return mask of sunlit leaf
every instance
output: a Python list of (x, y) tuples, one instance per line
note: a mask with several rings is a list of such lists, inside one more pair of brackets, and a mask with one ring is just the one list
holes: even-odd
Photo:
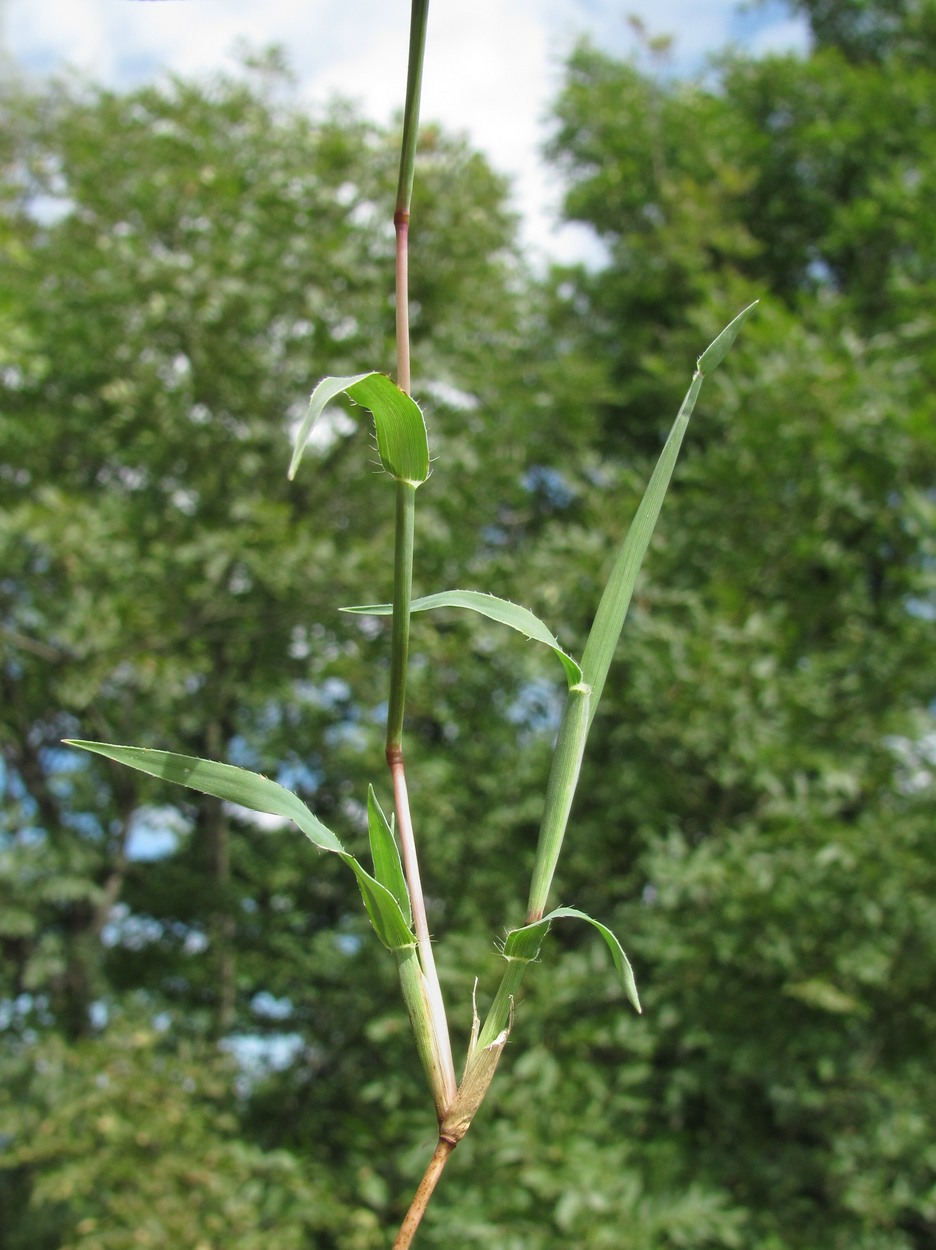
[(590, 720), (594, 718), (610, 665), (622, 630), (639, 572), (659, 515), (689, 421), (702, 386), (706, 370), (711, 371), (724, 357), (742, 325), (754, 308), (754, 303), (742, 311), (714, 340), (699, 359), (698, 368), (684, 399), (637, 511), (621, 546), (598, 607), (581, 662), (584, 679), (591, 690)]
[(710, 373), (721, 363), (734, 341), (739, 331), (744, 323), (752, 313), (758, 302), (754, 301), (737, 315), (720, 333), (698, 359), (697, 367), (700, 372), (706, 375)]
[(295, 475), (314, 425), (328, 404), (343, 392), (354, 402), (370, 410), (374, 418), (379, 456), (384, 467), (394, 478), (417, 485), (426, 480), (429, 470), (429, 454), (426, 427), (419, 406), (386, 375), (374, 372), (342, 377), (327, 377), (320, 382), (312, 394), (307, 412), (297, 431), (288, 476), (291, 480)]

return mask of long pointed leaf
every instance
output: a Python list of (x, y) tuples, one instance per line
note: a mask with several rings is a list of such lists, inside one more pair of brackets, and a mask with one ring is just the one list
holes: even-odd
[(319, 820), (297, 796), (278, 783), (250, 771), (216, 762), (163, 751), (80, 740), (65, 740), (66, 744), (103, 756), (147, 774), (242, 806), (255, 811), (281, 816), (295, 823), (319, 849), (338, 854), (356, 876), (368, 914), (381, 942), (391, 950), (402, 950), (416, 943), (399, 902), (387, 888), (373, 877), (345, 850), (336, 836)]
[(376, 798), (373, 787), (368, 787), (368, 821), (370, 845), (375, 877), (394, 897), (405, 915), (408, 923), (412, 923), (411, 903), (398, 848), (390, 825)]
[(344, 377), (327, 377), (318, 384), (312, 394), (307, 412), (297, 431), (288, 477), (293, 479), (316, 421), (330, 402), (340, 394), (346, 393), (352, 401), (369, 409), (374, 417), (379, 455), (384, 468), (396, 479), (417, 485), (427, 479), (429, 468), (428, 441), (424, 419), (417, 403), (384, 374), (372, 372)]
[(637, 1011), (642, 1012), (632, 967), (617, 938), (609, 928), (580, 910), (566, 907), (560, 907), (547, 914), (537, 922), (512, 931), (508, 934), (504, 948), (504, 955), (510, 959), (529, 961), (537, 957), (542, 940), (548, 931), (552, 921), (562, 918), (573, 918), (586, 921), (598, 930), (609, 947), (618, 976), (628, 998)]
[(150, 775), (235, 803), (252, 810), (280, 816), (292, 821), (321, 849), (342, 854), (345, 850), (337, 837), (322, 823), (296, 795), (278, 783), (259, 774), (229, 765), (159, 750), (78, 740), (66, 740), (66, 744), (95, 753)]
[(751, 304), (732, 320), (699, 358), (698, 367), (634, 518), (623, 542), (604, 591), (586, 645), (581, 664), (584, 680), (592, 689), (590, 720), (594, 718), (606, 678), (631, 600), (636, 581), (667, 491), (682, 442), (705, 375), (721, 362), (744, 322), (753, 311), (755, 304)]
[[(553, 634), (539, 618), (522, 606), (490, 594), (467, 590), (451, 590), (415, 599), (410, 606), (410, 612), (426, 611), (441, 608), (458, 608), (470, 610), (513, 629), (530, 639), (543, 643), (553, 651), (562, 663), (570, 688), (582, 680), (582, 670), (576, 661), (564, 651)], [(391, 615), (392, 604), (355, 606), (341, 609), (346, 612), (375, 615)]]

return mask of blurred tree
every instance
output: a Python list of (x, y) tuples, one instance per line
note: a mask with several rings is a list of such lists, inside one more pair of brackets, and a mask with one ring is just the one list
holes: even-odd
[[(858, 56), (820, 30), (809, 57), (724, 58), (704, 83), (677, 81), (580, 47), (570, 59), (551, 153), (568, 180), (567, 216), (596, 230), (607, 263), (559, 270), (530, 299), (499, 182), (477, 156), (429, 132), (414, 218), (416, 328), (436, 469), (420, 496), (418, 591), (473, 585), (527, 603), (580, 652), (606, 568), (699, 352), (736, 309), (760, 295), (759, 316), (704, 393), (594, 733), (557, 887), (564, 901), (614, 923), (637, 964), (647, 1014), (628, 1017), (599, 948), (572, 927), (550, 935), (490, 1103), (455, 1157), (421, 1238), (522, 1250), (592, 1247), (925, 1250), (936, 1236), (936, 1166), (927, 1121), (936, 920), (932, 825), (936, 506), (934, 409), (932, 49), (908, 6), (881, 56)], [(73, 730), (247, 761), (298, 787), (327, 821), (358, 828), (364, 781), (379, 778), (384, 663), (378, 629), (336, 617), (335, 606), (387, 594), (389, 494), (360, 475), (361, 434), (337, 417), (314, 468), (286, 487), (284, 414), (317, 376), (386, 363), (392, 142), (344, 111), (304, 121), (269, 63), (254, 86), (176, 84), (123, 97), (71, 91), (7, 103), (6, 237), (12, 241), (2, 415), (5, 828), (3, 1020), (25, 1106), (10, 1113), (9, 1179), (26, 1177), (35, 1197), (15, 1235), (75, 1226), (75, 1206), (57, 1207), (73, 1163), (25, 1140), (47, 1112), (23, 1073), (41, 1058), (33, 1039), (74, 1064), (62, 1090), (63, 1138), (91, 1142), (72, 1109), (112, 1058), (130, 1000), (168, 1029), (139, 1055), (199, 1055), (220, 1081), (204, 1033), (224, 1034), (242, 1057), (263, 1036), (281, 1060), (250, 1069), (238, 1108), (247, 1162), (218, 1164), (224, 1187), (285, 1148), (330, 1182), (330, 1208), (304, 1234), (316, 1247), (380, 1245), (423, 1161), (429, 1125), (391, 972), (372, 947), (348, 880), (290, 830), (266, 829), (125, 775), (75, 763), (54, 745)], [(416, 618), (409, 709), (413, 799), (456, 1038), (469, 1030), (471, 977), (494, 983), (493, 935), (520, 918), (558, 700), (549, 662), (498, 630), (452, 617)], [(192, 1146), (224, 1159), (229, 1138), (194, 1116)], [(93, 1177), (121, 1230), (113, 1150)], [(175, 832), (171, 852), (144, 864), (147, 831)], [(111, 1016), (112, 1028), (62, 1051), (56, 1029), (74, 1040)], [(281, 1188), (306, 1192), (302, 1168)]]
[(6, 1150), (0, 1180), (5, 1216), (0, 1242), (6, 1250), (116, 1250), (127, 1246), (160, 1247), (171, 1245), (187, 1250), (224, 1243), (245, 1250), (257, 1250), (271, 1242), (296, 1250), (315, 1243), (362, 1248), (373, 1244), (376, 1218), (365, 1209), (346, 1208), (331, 1194), (329, 1185), (286, 1151), (265, 1152), (239, 1139), (237, 1116), (230, 1098), (234, 1062), (201, 1044), (177, 1043), (141, 1021), (119, 1025), (106, 1038), (69, 1045), (52, 1036), (8, 1065), (0, 1113), (8, 1123), (14, 1112), (15, 1144)]
[(865, 60), (884, 61), (897, 49), (903, 57), (924, 60), (928, 43), (936, 33), (936, 9), (930, 0), (791, 0), (789, 7), (807, 16), (817, 45), (838, 47), (850, 61)]
[[(341, 604), (389, 596), (393, 495), (369, 471), (366, 426), (337, 411), (296, 483), (287, 484), (290, 426), (319, 375), (386, 366), (390, 362), (396, 140), (339, 106), (311, 120), (297, 106), (276, 55), (257, 59), (244, 79), (176, 81), (124, 95), (73, 85), (4, 93), (0, 416), (3, 827), (0, 847), (0, 1025), (22, 1064), (40, 1063), (56, 1032), (72, 1043), (102, 1035), (66, 1068), (62, 1134), (95, 1055), (106, 1066), (109, 1017), (141, 990), (147, 1015), (198, 1046), (205, 1034), (300, 1057), (290, 1076), (294, 1104), (315, 1084), (309, 1121), (281, 1109), (256, 1131), (298, 1145), (351, 1184), (375, 1148), (366, 1086), (373, 1081), (375, 1042), (363, 1034), (368, 1015), (389, 1019), (383, 1057), (414, 1104), (418, 1075), (390, 960), (376, 959), (352, 878), (296, 834), (62, 750), (66, 734), (135, 741), (267, 769), (308, 796), (318, 812), (354, 842), (367, 780), (383, 785), (381, 704), (386, 696), (382, 627), (340, 616)], [(526, 500), (521, 476), (532, 447), (549, 454), (550, 434), (525, 397), (518, 364), (512, 400), (498, 389), (519, 351), (526, 287), (504, 182), (465, 145), (430, 129), (421, 152), (412, 242), (416, 389), (429, 410), (435, 451), (446, 457), (450, 488), (435, 492), (420, 521), (425, 589), (447, 584), (489, 541), (481, 536), (513, 499)], [(17, 1181), (50, 1166), (52, 1154), (22, 1152), (29, 1111), (8, 1122)], [(438, 710), (418, 712), (415, 736), (429, 744), (444, 732)], [(44, 1217), (35, 1207), (10, 1245), (29, 1244)], [(118, 1184), (104, 1155), (94, 1185)]]
[[(568, 177), (567, 216), (595, 228), (607, 263), (557, 271), (550, 314), (567, 361), (602, 413), (601, 432), (554, 484), (573, 502), (522, 550), (519, 598), (537, 602), (573, 652), (580, 649), (613, 542), (628, 519), (695, 356), (726, 317), (757, 295), (762, 307), (702, 398), (593, 735), (558, 886), (562, 899), (614, 920), (636, 958), (647, 1013), (639, 1023), (619, 1018), (586, 949), (538, 969), (521, 1014), (520, 1033), (545, 1039), (515, 1064), (521, 1079), (498, 1087), (506, 1125), (494, 1128), (477, 1239), (524, 1245), (736, 1245), (776, 1250), (822, 1246), (923, 1250), (936, 1236), (936, 1161), (921, 1113), (936, 1025), (926, 988), (936, 974), (936, 871), (931, 851), (935, 674), (930, 662), (936, 587), (933, 258), (928, 208), (936, 165), (932, 121), (934, 43), (923, 47), (909, 26), (883, 61), (849, 59), (825, 41), (809, 57), (725, 58), (703, 83), (669, 80), (582, 45), (570, 59), (551, 152)], [(472, 1200), (452, 1184), (433, 1216), (439, 1230)], [(576, 1181), (543, 1164), (535, 1143), (552, 1142)], [(578, 935), (561, 933), (549, 942), (577, 949)], [(602, 1066), (592, 1087), (587, 1063)]]

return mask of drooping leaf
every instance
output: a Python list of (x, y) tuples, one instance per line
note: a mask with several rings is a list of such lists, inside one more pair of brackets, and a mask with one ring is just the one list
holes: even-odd
[(632, 967), (617, 938), (609, 928), (580, 910), (567, 907), (560, 907), (547, 914), (538, 921), (510, 932), (505, 942), (504, 953), (506, 957), (529, 962), (538, 956), (540, 945), (554, 920), (568, 917), (585, 921), (597, 929), (608, 945), (621, 984), (629, 1000), (640, 1014), (641, 1008)]
[(342, 854), (344, 849), (337, 837), (322, 823), (296, 795), (278, 783), (259, 774), (230, 765), (160, 750), (79, 740), (66, 740), (66, 744), (103, 756), (147, 774), (238, 804), (251, 810), (280, 816), (293, 821), (319, 849)]
[(368, 821), (370, 845), (375, 877), (396, 899), (409, 924), (412, 923), (411, 903), (398, 848), (394, 838), (392, 828), (378, 802), (372, 786), (368, 786)]
[[(416, 599), (411, 604), (411, 613), (449, 607), (467, 609), (510, 627), (531, 639), (545, 644), (556, 654), (563, 666), (570, 688), (582, 680), (582, 670), (576, 661), (564, 651), (555, 637), (542, 621), (526, 608), (491, 594), (467, 590), (451, 590)], [(376, 615), (391, 615), (392, 604), (355, 606), (342, 609), (347, 612)]]
[(313, 427), (328, 404), (340, 394), (345, 393), (354, 402), (369, 409), (374, 417), (379, 455), (384, 468), (396, 479), (417, 485), (426, 480), (429, 469), (428, 441), (425, 423), (419, 406), (386, 375), (374, 372), (344, 377), (327, 377), (318, 384), (312, 394), (307, 412), (297, 431), (288, 476), (292, 480), (299, 465)]
[(338, 854), (356, 876), (368, 914), (381, 942), (393, 951), (416, 944), (398, 900), (386, 887), (376, 880), (345, 850), (336, 836), (320, 821), (297, 796), (278, 783), (251, 771), (216, 762), (158, 750), (79, 740), (66, 740), (67, 745), (90, 751), (145, 773), (260, 812), (281, 816), (293, 822), (320, 849)]
[(753, 304), (746, 308), (725, 327), (699, 358), (698, 366), (633, 520), (621, 546), (599, 604), (583, 655), (581, 666), (585, 681), (591, 689), (590, 722), (594, 718), (612, 659), (622, 630), (639, 572), (658, 518), (689, 421), (702, 386), (706, 370), (710, 371), (721, 362), (735, 338), (741, 326), (754, 309)]

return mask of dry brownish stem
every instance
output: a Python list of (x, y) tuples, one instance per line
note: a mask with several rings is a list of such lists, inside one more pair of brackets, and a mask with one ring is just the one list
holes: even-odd
[(435, 1151), (411, 1203), (410, 1207), (393, 1244), (393, 1250), (409, 1250), (416, 1232), (429, 1201), (456, 1143), (440, 1137)]

